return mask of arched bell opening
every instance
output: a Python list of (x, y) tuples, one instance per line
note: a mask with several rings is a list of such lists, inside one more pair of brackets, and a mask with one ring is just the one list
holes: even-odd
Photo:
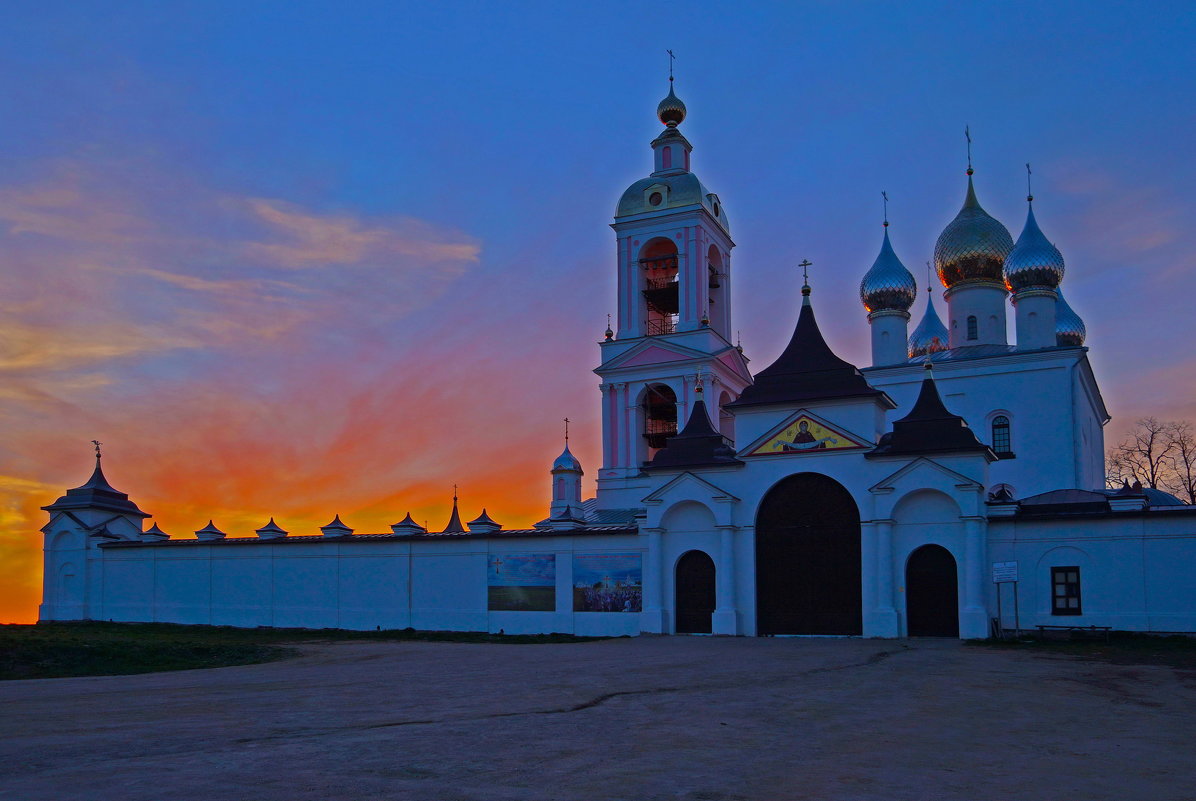
[(817, 473), (800, 473), (781, 480), (763, 498), (756, 519), (757, 634), (856, 635), (862, 634), (861, 532), (859, 510), (850, 492), (834, 479)]
[(675, 333), (679, 310), (678, 249), (670, 238), (658, 237), (647, 242), (641, 251), (639, 260), (642, 276), (642, 287), (641, 292), (644, 302), (645, 336)]
[(729, 392), (724, 391), (720, 394), (718, 406), (718, 423), (719, 433), (726, 438), (729, 442), (734, 443), (734, 414), (726, 407), (733, 399)]
[(684, 553), (677, 562), (675, 574), (675, 633), (712, 633), (712, 617), (716, 604), (716, 567), (710, 556), (701, 551), (694, 550)]
[(666, 384), (650, 384), (645, 389), (641, 403), (641, 407), (644, 424), (643, 436), (646, 442), (646, 460), (651, 460), (659, 450), (665, 447), (668, 438), (677, 434), (678, 428), (677, 397), (673, 389)]
[(726, 326), (727, 314), (725, 299), (725, 291), (726, 277), (723, 256), (716, 246), (712, 245), (708, 248), (707, 259), (708, 305), (706, 315), (710, 325), (725, 337), (729, 332), (725, 330)]
[(947, 549), (938, 545), (924, 545), (912, 552), (907, 561), (905, 575), (907, 632), (909, 636), (940, 637), (959, 638), (958, 579), (956, 561)]

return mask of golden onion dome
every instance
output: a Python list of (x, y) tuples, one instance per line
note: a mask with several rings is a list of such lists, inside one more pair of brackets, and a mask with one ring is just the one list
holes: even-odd
[(687, 112), (685, 104), (675, 95), (670, 78), (670, 85), (669, 94), (658, 104), (657, 115), (661, 122), (670, 128), (675, 127), (685, 119)]
[(917, 288), (914, 278), (898, 258), (891, 245), (886, 224), (883, 241), (880, 251), (873, 265), (861, 280), (860, 289), (860, 298), (868, 313), (887, 310), (908, 311), (916, 298)]
[(1007, 287), (1014, 292), (1031, 289), (1056, 289), (1063, 278), (1065, 270), (1063, 257), (1058, 249), (1046, 239), (1036, 222), (1031, 202), (1029, 208), (1026, 224), (1013, 249), (1005, 259), (1004, 274)]
[(1057, 289), (1058, 295), (1056, 310), (1056, 323), (1055, 332), (1057, 346), (1082, 346), (1086, 338), (1086, 328), (1082, 320), (1064, 299), (1061, 289)]
[(943, 285), (948, 289), (964, 283), (979, 282), (1004, 284), (1003, 268), (1005, 259), (1013, 247), (1013, 241), (1006, 227), (985, 212), (977, 201), (969, 168), (967, 194), (962, 208), (955, 218), (943, 231), (936, 242), (934, 256), (936, 270)]
[(938, 316), (933, 303), (932, 295), (928, 293), (927, 306), (922, 319), (911, 334), (908, 341), (908, 351), (910, 358), (921, 356), (928, 356), (933, 353), (949, 349), (949, 337), (947, 329)]

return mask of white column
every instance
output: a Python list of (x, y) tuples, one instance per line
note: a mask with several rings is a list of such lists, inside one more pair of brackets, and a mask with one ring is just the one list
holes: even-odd
[(722, 635), (738, 635), (738, 618), (736, 606), (736, 570), (734, 549), (736, 526), (719, 526), (720, 534), (720, 557), (716, 572), (716, 607), (712, 619), (712, 633)]
[(900, 633), (898, 614), (894, 603), (892, 529), (894, 520), (888, 519), (873, 521), (875, 540), (874, 564), (876, 593), (873, 620), (873, 630), (864, 634), (869, 636), (882, 637), (898, 637)]
[(987, 557), (986, 548), (986, 519), (982, 517), (963, 517), (965, 537), (965, 558), (963, 588), (963, 602), (960, 614), (960, 637), (964, 639), (988, 637), (988, 615), (984, 605), (984, 568)]
[(641, 614), (641, 631), (647, 633), (667, 633), (665, 611), (662, 606), (663, 588), (663, 562), (661, 529), (646, 529), (647, 539), (647, 548), (643, 576), (643, 610)]
[(599, 383), (599, 390), (601, 395), (602, 447), (602, 460), (601, 465), (602, 469), (614, 467), (613, 461), (612, 444), (617, 433), (613, 426), (615, 422), (611, 419), (610, 408), (610, 392), (611, 386), (605, 383)]

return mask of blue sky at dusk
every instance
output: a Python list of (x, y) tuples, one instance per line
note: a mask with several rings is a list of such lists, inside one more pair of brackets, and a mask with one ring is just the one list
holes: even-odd
[(0, 620), (32, 620), (40, 588), (40, 507), (88, 477), (90, 439), (105, 441), (107, 476), (176, 537), (214, 521), (229, 533), (248, 534), (270, 517), (301, 534), (339, 515), (358, 531), (380, 531), (407, 513), (440, 527), (457, 482), (467, 520), (483, 508), (508, 527), (535, 522), (548, 509), (548, 466), (560, 449), (560, 417), (572, 418), (574, 449), (592, 480), (600, 456), (596, 343), (615, 304), (612, 212), (624, 187), (650, 172), (655, 105), (667, 91), (667, 47), (678, 53), (676, 90), (690, 110), (682, 129), (694, 146), (693, 169), (724, 202), (735, 238), (733, 316), (757, 371), (779, 354), (797, 317), (799, 276), (793, 265), (809, 257), (817, 316), (832, 348), (859, 365), (868, 363), (868, 326), (856, 290), (881, 245), (881, 189), (889, 192), (893, 247), (921, 283), (937, 236), (964, 200), (965, 124), (972, 129), (978, 198), (1017, 237), (1025, 218), (1025, 162), (1033, 163), (1038, 223), (1067, 259), (1066, 296), (1088, 325), (1090, 354), (1112, 415), (1110, 443), (1142, 414), (1196, 420), (1191, 343), (1196, 337), (1189, 221), (1193, 218), (1196, 12), (1190, 3), (725, 4), (24, 2), (0, 7), (0, 527)]

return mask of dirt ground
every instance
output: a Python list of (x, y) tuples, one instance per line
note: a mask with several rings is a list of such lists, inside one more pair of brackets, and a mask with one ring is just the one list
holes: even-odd
[(968, 646), (953, 641), (679, 638), (647, 637), (559, 645), (351, 642), (312, 644), (299, 659), (262, 665), (117, 677), (13, 681), (0, 684), (0, 800), (118, 799), (122, 801), (368, 799), (519, 800), (918, 799), (1196, 799), (1196, 675), (1162, 666), (1126, 666)]

